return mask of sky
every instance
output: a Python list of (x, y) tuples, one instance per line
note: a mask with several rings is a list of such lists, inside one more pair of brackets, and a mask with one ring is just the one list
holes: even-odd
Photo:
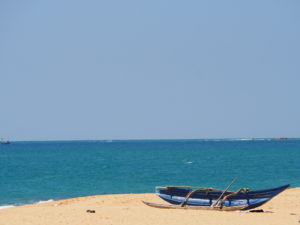
[(83, 1), (34, 0), (22, 1), (1, 0), (0, 8), (0, 137), (16, 140), (87, 140), (120, 139), (178, 139), (225, 138), (300, 137), (300, 0), (259, 0), (247, 1), (199, 0), (173, 1), (159, 0), (145, 1), (141, 0)]

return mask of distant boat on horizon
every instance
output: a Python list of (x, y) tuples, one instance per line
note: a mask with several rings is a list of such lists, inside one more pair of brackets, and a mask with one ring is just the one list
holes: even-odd
[(275, 140), (288, 140), (288, 138), (286, 137), (278, 137), (280, 138), (275, 138)]
[(1, 139), (0, 142), (2, 144), (10, 144), (10, 141), (9, 140)]

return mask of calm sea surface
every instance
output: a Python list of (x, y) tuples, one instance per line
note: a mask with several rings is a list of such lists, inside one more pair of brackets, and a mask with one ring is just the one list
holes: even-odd
[(234, 177), (239, 177), (232, 190), (244, 187), (248, 187), (252, 189), (268, 188), (290, 183), (294, 187), (300, 187), (300, 139), (276, 140), (263, 140), (192, 140), (136, 141), (81, 141), (37, 142), (14, 142), (8, 145), (0, 145), (0, 206), (27, 204), (51, 199), (55, 200), (73, 197), (103, 194), (126, 193), (137, 193), (154, 192), (154, 186), (171, 185), (187, 185), (215, 187), (224, 189), (230, 183)]

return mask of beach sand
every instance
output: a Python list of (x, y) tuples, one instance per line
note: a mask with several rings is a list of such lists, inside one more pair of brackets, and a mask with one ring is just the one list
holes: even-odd
[[(4, 209), (0, 210), (0, 225), (181, 225), (185, 224), (190, 225), (198, 224), (211, 225), (285, 225), (300, 224), (300, 188), (293, 188), (285, 191), (258, 209), (263, 209), (264, 213), (236, 212), (225, 212), (198, 210), (164, 209), (153, 208), (145, 205), (141, 202), (143, 200), (164, 203), (154, 194), (140, 194), (108, 195), (92, 196), (69, 199), (39, 204), (22, 206)], [(86, 213), (87, 209), (95, 210), (95, 213)]]

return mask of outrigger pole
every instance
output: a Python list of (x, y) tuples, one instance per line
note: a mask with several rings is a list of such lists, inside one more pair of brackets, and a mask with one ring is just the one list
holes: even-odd
[(228, 190), (236, 181), (238, 178), (236, 177), (223, 192), (217, 200), (212, 204), (211, 205), (212, 208), (216, 207), (218, 203), (222, 198), (224, 195)]

